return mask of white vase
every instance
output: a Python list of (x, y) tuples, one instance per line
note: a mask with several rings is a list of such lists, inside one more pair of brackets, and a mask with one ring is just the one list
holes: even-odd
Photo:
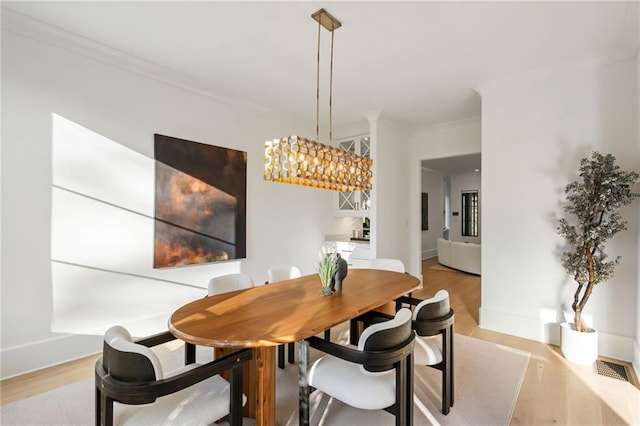
[(597, 330), (591, 328), (585, 332), (580, 332), (576, 331), (574, 323), (567, 323), (561, 323), (561, 352), (568, 361), (584, 365), (592, 365), (598, 357), (598, 335)]

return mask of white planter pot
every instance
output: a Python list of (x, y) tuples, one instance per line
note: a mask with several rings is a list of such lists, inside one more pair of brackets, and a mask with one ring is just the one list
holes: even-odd
[(561, 323), (561, 352), (568, 361), (584, 365), (591, 365), (597, 359), (598, 353), (598, 334), (596, 329), (590, 329), (586, 332), (579, 332), (575, 330), (575, 323)]

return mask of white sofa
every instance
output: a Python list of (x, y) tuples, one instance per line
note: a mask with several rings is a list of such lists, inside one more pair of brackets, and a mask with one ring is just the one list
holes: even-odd
[(481, 244), (451, 241), (439, 238), (437, 242), (438, 257), (438, 261), (441, 265), (462, 271), (478, 275), (481, 274)]

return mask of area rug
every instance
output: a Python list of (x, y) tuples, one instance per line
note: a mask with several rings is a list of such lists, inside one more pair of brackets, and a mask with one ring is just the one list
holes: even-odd
[[(455, 403), (447, 417), (440, 412), (441, 376), (439, 371), (425, 367), (415, 367), (414, 425), (508, 425), (528, 363), (529, 353), (460, 335), (455, 335)], [(94, 387), (92, 378), (0, 407), (0, 425), (12, 426), (58, 425), (62, 426), (89, 425), (94, 424)], [(369, 411), (352, 408), (319, 392), (314, 392), (311, 397), (311, 425), (394, 425), (394, 417), (383, 411)], [(289, 363), (284, 370), (277, 369), (277, 391), (276, 396), (278, 425), (298, 425), (297, 398), (297, 367)], [(176, 349), (167, 355), (179, 360), (183, 353)], [(252, 420), (246, 419), (245, 425), (253, 424)], [(318, 357), (319, 353), (312, 353), (312, 358)], [(341, 340), (340, 333), (333, 333)]]
[[(441, 413), (441, 372), (425, 366), (415, 366), (414, 408), (414, 424), (418, 426), (429, 425), (509, 425), (512, 414), (529, 361), (530, 353), (461, 335), (455, 335), (455, 386), (454, 405), (446, 416)], [(356, 409), (318, 392), (314, 392), (311, 397), (311, 425), (394, 425), (394, 416), (384, 411), (371, 411)], [(289, 364), (284, 371), (279, 370), (277, 377), (277, 424), (282, 425), (293, 426), (298, 424), (297, 399), (297, 368)], [(319, 354), (313, 353), (311, 358), (315, 358)]]

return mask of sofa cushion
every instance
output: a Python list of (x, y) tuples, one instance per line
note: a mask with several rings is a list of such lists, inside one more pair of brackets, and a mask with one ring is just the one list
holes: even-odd
[(440, 264), (448, 266), (451, 265), (451, 256), (450, 241), (442, 238), (438, 238), (437, 243), (438, 261)]
[(481, 244), (451, 241), (439, 238), (437, 242), (438, 252), (438, 262), (443, 265), (462, 271), (478, 275), (481, 274)]

